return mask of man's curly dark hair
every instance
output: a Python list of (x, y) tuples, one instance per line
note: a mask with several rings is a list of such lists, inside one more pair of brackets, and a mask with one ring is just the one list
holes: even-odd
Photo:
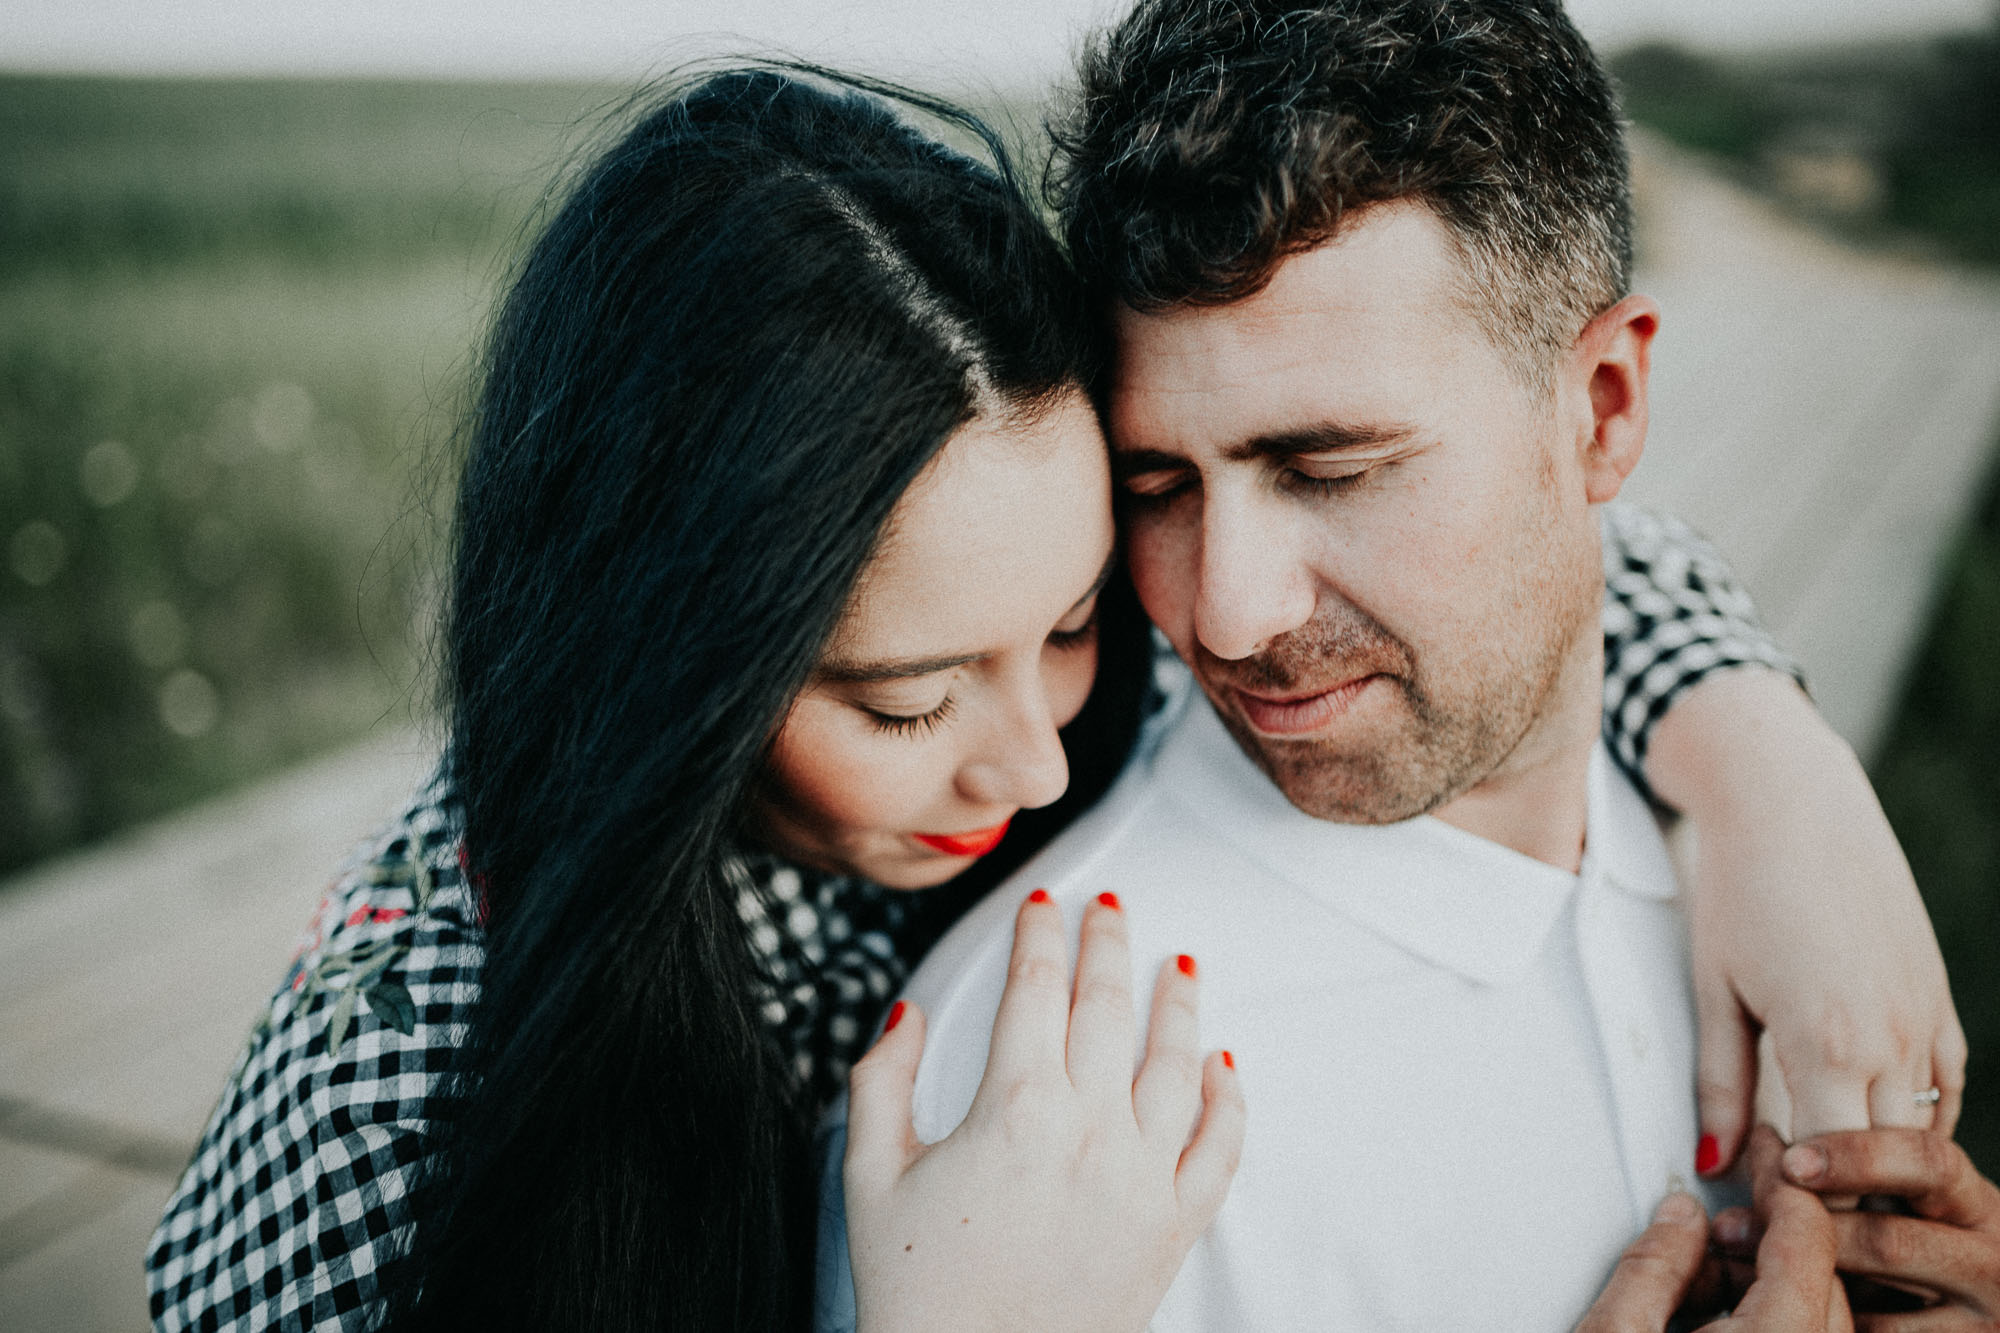
[(1599, 61), (1555, 0), (1144, 0), (1086, 50), (1074, 99), (1053, 125), (1052, 194), (1072, 256), (1102, 297), (1143, 310), (1234, 301), (1261, 290), (1283, 259), (1334, 238), (1350, 213), (1390, 200), (1419, 200), (1443, 220), (1465, 259), (1468, 303), (1501, 348), (1538, 381), (1588, 320), (1627, 293), (1631, 258), (1629, 168), (1614, 90)]

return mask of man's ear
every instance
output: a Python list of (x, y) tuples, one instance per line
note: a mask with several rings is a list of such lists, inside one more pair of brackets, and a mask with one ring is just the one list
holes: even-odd
[(1602, 503), (1615, 497), (1643, 452), (1648, 423), (1648, 388), (1651, 344), (1659, 326), (1660, 310), (1652, 298), (1634, 293), (1595, 317), (1581, 332), (1573, 346), (1569, 368), (1571, 384), (1579, 386), (1589, 413), (1577, 442), (1589, 503)]

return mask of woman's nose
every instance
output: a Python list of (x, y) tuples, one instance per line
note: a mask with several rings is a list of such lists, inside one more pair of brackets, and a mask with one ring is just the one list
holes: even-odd
[(962, 795), (982, 804), (1035, 808), (1055, 802), (1068, 787), (1067, 756), (1046, 698), (1037, 698), (1010, 707), (1008, 717), (998, 722), (975, 755), (962, 765), (957, 777)]

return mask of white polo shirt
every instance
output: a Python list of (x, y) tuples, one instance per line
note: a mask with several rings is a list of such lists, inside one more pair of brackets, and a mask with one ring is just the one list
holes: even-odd
[(1599, 746), (1590, 768), (1586, 857), (1574, 876), (1429, 817), (1373, 828), (1325, 822), (1300, 813), (1241, 751), (1197, 691), (1150, 756), (1138, 759), (1107, 798), (959, 924), (923, 963), (906, 993), (925, 1007), (931, 1025), (915, 1098), (916, 1130), (926, 1142), (943, 1138), (964, 1116), (981, 1079), (1021, 893), (1046, 886), (1074, 924), (1096, 893), (1116, 891), (1129, 911), (1138, 997), (1168, 957), (1186, 951), (1201, 965), (1203, 1042), (1235, 1052), (1250, 1110), (1242, 1166), (1217, 1221), (1191, 1254), (1151, 1326), (1157, 1330), (1413, 1329), (1568, 1330), (1600, 1290), (1616, 1258), (1669, 1187), (1688, 1182), (1695, 1147), (1694, 1026), (1683, 922), (1668, 854), (1651, 811)]

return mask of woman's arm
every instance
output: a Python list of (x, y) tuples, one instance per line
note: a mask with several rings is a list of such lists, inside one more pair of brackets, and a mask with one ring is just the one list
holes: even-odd
[(1193, 1244), (1218, 1211), (1235, 1170), (1244, 1132), (1244, 1104), (1228, 1054), (1198, 1052), (1195, 963), (1185, 956), (1164, 966), (1155, 988), (1143, 1065), (1135, 1078), (1131, 1061), (1136, 1039), (1125, 916), (1114, 900), (1094, 903), (1085, 914), (1072, 993), (1060, 909), (1040, 893), (1024, 901), (984, 1077), (966, 1121), (941, 1142), (923, 1146), (912, 1131), (911, 1099), (925, 1031), (922, 1012), (898, 1005), (881, 1040), (853, 1071), (843, 1179), (856, 1324), (827, 1297), (833, 1254), (822, 1257), (820, 1329), (856, 1327), (868, 1333), (931, 1329), (1143, 1330)]
[[(1688, 893), (1699, 1029), (1699, 1098), (1703, 1135), (1697, 1168), (1710, 1175), (1734, 1161), (1751, 1119), (1758, 1033), (1768, 1030), (1793, 1109), (1792, 1132), (1798, 1136), (1877, 1125), (1951, 1128), (1956, 1121), (1967, 1053), (1932, 930), (1899, 845), (1852, 750), (1820, 718), (1719, 555), (1680, 524), (1623, 506), (1606, 506), (1606, 731), (1615, 751), (1660, 800), (1690, 818), (1697, 836), (1696, 874)], [(1935, 1115), (1916, 1095), (1933, 1085), (1942, 1091)]]

